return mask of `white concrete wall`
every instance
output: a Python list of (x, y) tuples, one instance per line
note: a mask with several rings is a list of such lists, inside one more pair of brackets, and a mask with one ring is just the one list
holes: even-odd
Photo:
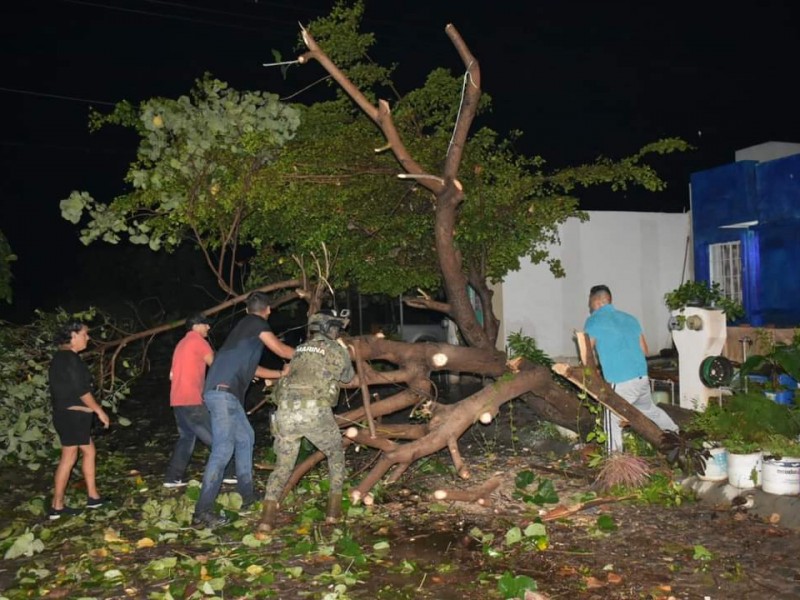
[[(572, 219), (560, 229), (561, 246), (552, 247), (551, 254), (561, 259), (566, 272), (566, 278), (555, 279), (545, 265), (532, 265), (526, 259), (519, 271), (508, 274), (496, 293), (496, 312), (502, 323), (497, 345), (503, 349), (508, 335), (519, 330), (536, 339), (538, 346), (554, 358), (577, 357), (577, 351), (573, 339), (573, 331), (582, 329), (588, 314), (588, 293), (591, 286), (603, 283), (611, 289), (616, 307), (632, 314), (640, 320), (652, 355), (672, 345), (671, 337), (666, 325), (670, 314), (663, 302), (664, 294), (680, 285), (690, 226), (690, 214), (589, 211), (590, 220), (584, 223)], [(686, 280), (692, 278), (692, 260), (690, 254), (686, 260)]]

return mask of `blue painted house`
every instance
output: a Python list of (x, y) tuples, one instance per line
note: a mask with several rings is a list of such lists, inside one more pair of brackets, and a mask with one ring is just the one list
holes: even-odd
[(738, 151), (734, 163), (691, 174), (691, 204), (695, 277), (699, 281), (719, 282), (728, 296), (740, 300), (745, 307), (746, 315), (743, 321), (755, 326), (800, 327), (800, 144), (769, 142)]

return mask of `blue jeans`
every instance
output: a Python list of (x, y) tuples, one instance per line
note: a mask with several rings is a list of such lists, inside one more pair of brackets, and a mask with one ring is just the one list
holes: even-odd
[[(211, 420), (209, 412), (205, 405), (193, 405), (189, 406), (173, 406), (179, 437), (175, 444), (166, 472), (165, 481), (170, 482), (183, 479), (190, 461), (196, 441), (199, 440), (210, 449), (212, 441)], [(234, 472), (232, 463), (228, 463), (225, 472), (225, 477), (232, 476)]]
[(206, 446), (211, 447), (212, 437), (210, 415), (205, 405), (195, 405), (193, 406), (174, 406), (173, 411), (175, 416), (179, 437), (175, 444), (171, 458), (166, 471), (166, 481), (174, 481), (183, 479), (194, 449), (197, 438)]
[(212, 435), (211, 452), (204, 473), (200, 497), (195, 508), (196, 514), (212, 511), (221, 486), (225, 467), (234, 455), (238, 481), (237, 490), (246, 504), (255, 500), (252, 472), (252, 455), (254, 443), (254, 432), (241, 403), (237, 397), (225, 391), (209, 391), (204, 394), (204, 402), (210, 414)]

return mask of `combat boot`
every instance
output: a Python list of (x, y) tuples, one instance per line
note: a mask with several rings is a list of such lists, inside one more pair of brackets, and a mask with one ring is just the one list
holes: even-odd
[(264, 532), (270, 531), (274, 528), (278, 510), (278, 502), (275, 500), (265, 500), (264, 503), (262, 513), (258, 530)]
[(341, 517), (342, 511), (342, 497), (341, 493), (329, 494), (326, 519), (326, 523), (337, 523)]

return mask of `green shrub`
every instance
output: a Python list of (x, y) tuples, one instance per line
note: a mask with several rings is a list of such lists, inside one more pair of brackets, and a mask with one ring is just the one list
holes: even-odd
[(709, 441), (723, 441), (727, 447), (758, 449), (773, 436), (780, 436), (787, 439), (795, 439), (800, 433), (800, 416), (796, 408), (774, 402), (761, 393), (737, 393), (724, 399), (722, 404), (709, 404), (705, 411), (696, 413), (687, 427), (688, 431), (702, 431)]
[(528, 360), (532, 363), (544, 366), (550, 368), (554, 362), (548, 354), (539, 348), (534, 338), (523, 334), (521, 330), (520, 331), (511, 333), (507, 339), (507, 344), (510, 358), (522, 357)]

